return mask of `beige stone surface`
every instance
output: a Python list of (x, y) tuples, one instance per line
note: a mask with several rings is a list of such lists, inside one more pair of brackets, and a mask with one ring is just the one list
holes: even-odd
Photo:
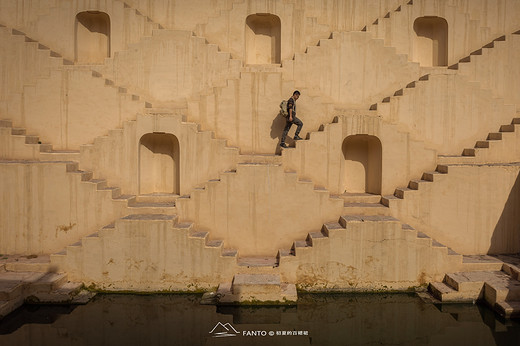
[(280, 259), (280, 268), (282, 279), (297, 282), (300, 288), (310, 290), (379, 290), (396, 289), (400, 290), (419, 285), (443, 277), (446, 270), (462, 265), (461, 255), (449, 255), (446, 247), (433, 247), (430, 239), (426, 240), (418, 237), (415, 230), (404, 229), (399, 221), (390, 217), (372, 216), (346, 217), (341, 221), (346, 228), (340, 227), (327, 230), (328, 237), (318, 237), (314, 239), (315, 235), (311, 234), (312, 246), (299, 246), (295, 248), (295, 256), (287, 255)]
[[(518, 16), (520, 4), (517, 0), (367, 0), (332, 1), (180, 0), (72, 0), (4, 0), (0, 4), (0, 194), (4, 205), (0, 214), (0, 253), (11, 255), (51, 254), (51, 267), (67, 272), (72, 278), (105, 290), (206, 290), (231, 281), (234, 275), (277, 275), (281, 282), (311, 290), (374, 290), (403, 289), (441, 280), (446, 272), (500, 269), (499, 263), (465, 260), (461, 256), (518, 252), (518, 154), (519, 53)], [(285, 120), (278, 114), (280, 101), (288, 98), (296, 88), (302, 91), (297, 110), (304, 124), (301, 142), (287, 141), (292, 148), (280, 150), (279, 143)], [(4, 264), (1, 270), (44, 269), (48, 264)], [(455, 275), (453, 286), (471, 285)], [(438, 285), (456, 300), (459, 293)], [(375, 200), (356, 199), (365, 193)], [(498, 287), (493, 297), (505, 294)]]
[[(368, 192), (378, 194), (385, 194), (392, 193), (396, 186), (402, 186), (415, 177), (434, 166), (436, 161), (436, 152), (428, 147), (425, 143), (414, 139), (397, 125), (387, 122), (381, 118), (368, 115), (339, 115), (337, 123), (327, 124), (321, 132), (312, 132), (308, 141), (298, 142), (295, 149), (283, 150), (282, 155), (284, 165), (299, 172), (300, 176), (310, 179), (317, 184), (328, 187), (333, 193), (340, 194), (344, 192)], [(377, 148), (362, 148), (362, 138), (375, 138), (379, 141), (380, 151), (379, 158), (380, 166), (370, 165), (369, 157), (377, 155)], [(349, 143), (345, 141), (352, 136), (358, 136), (361, 140)], [(349, 149), (358, 154), (352, 157), (348, 156)], [(353, 183), (354, 177), (359, 177), (358, 183)], [(369, 183), (370, 179), (375, 180), (370, 188)]]
[(83, 238), (80, 244), (67, 247), (65, 253), (51, 255), (51, 260), (69, 273), (71, 280), (80, 280), (99, 289), (111, 291), (171, 291), (180, 290), (197, 291), (217, 287), (220, 282), (231, 281), (236, 263), (236, 256), (227, 256), (223, 251), (222, 243), (212, 243), (207, 241), (207, 234), (192, 230), (192, 226), (185, 224), (176, 224), (174, 217), (163, 215), (134, 215), (117, 220), (113, 228), (103, 228), (95, 236)]
[(421, 183), (419, 190), (410, 190), (406, 192), (404, 199), (395, 201), (395, 209), (391, 207), (393, 215), (425, 232), (442, 243), (447, 244), (456, 251), (463, 254), (514, 253), (518, 251), (518, 238), (520, 234), (515, 226), (516, 221), (518, 168), (517, 164), (493, 164), (488, 165), (449, 165), (448, 174), (437, 175), (433, 183)]
[(201, 230), (210, 231), (211, 239), (222, 239), (231, 247), (239, 250), (241, 256), (275, 256), (279, 249), (289, 249), (295, 239), (303, 237), (309, 232), (319, 229), (323, 223), (336, 219), (343, 209), (343, 199), (332, 198), (327, 190), (315, 190), (313, 182), (299, 181), (294, 173), (286, 173), (280, 165), (239, 164), (236, 171), (221, 174), (218, 181), (210, 181), (201, 189), (194, 190), (189, 198), (178, 199), (177, 204), (181, 221), (195, 222)]

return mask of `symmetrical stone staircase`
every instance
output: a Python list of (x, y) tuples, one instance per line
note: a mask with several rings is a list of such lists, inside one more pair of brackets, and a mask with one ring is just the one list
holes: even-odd
[[(440, 152), (447, 154), (457, 153), (460, 147), (464, 147), (469, 142), (473, 142), (483, 135), (487, 129), (495, 124), (508, 121), (516, 115), (516, 107), (510, 104), (506, 104), (503, 99), (495, 98), (480, 87), (479, 83), (468, 81), (466, 77), (456, 74), (450, 74), (446, 69), (444, 74), (431, 74), (423, 77), (418, 81), (409, 84), (407, 88), (399, 90), (392, 96), (385, 99), (371, 109), (377, 110), (377, 114), (389, 121), (405, 125), (414, 136), (422, 137), (424, 141)], [(431, 99), (440, 93), (449, 93), (449, 98), (458, 99), (457, 103), (450, 102), (434, 104), (426, 100), (426, 94)], [(448, 118), (452, 119), (454, 131), (446, 136), (444, 127), (440, 126)], [(455, 116), (459, 112), (463, 112), (462, 107), (471, 107), (472, 117), (464, 118)]]
[[(231, 267), (237, 260), (237, 250), (224, 249), (221, 240), (210, 240), (207, 231), (195, 231), (193, 224), (179, 224), (173, 210), (175, 196), (144, 196), (135, 197), (122, 195), (119, 189), (106, 186), (106, 181), (94, 179), (92, 173), (79, 170), (78, 164), (72, 163), (67, 166), (69, 171), (81, 174), (81, 180), (94, 184), (97, 189), (110, 191), (114, 199), (127, 200), (131, 207), (138, 208), (136, 214), (125, 217), (72, 245), (62, 252), (52, 256), (52, 261), (69, 270), (72, 276), (79, 278), (88, 277), (91, 283), (102, 281), (107, 282), (107, 286), (99, 288), (114, 290), (123, 289), (127, 283), (138, 278), (143, 286), (131, 288), (144, 290), (157, 288), (156, 283), (163, 281), (165, 290), (184, 289), (185, 278), (176, 276), (173, 280), (167, 275), (176, 275), (178, 268), (187, 266), (194, 273), (200, 274), (200, 268), (190, 262), (192, 258), (201, 258), (203, 269), (201, 282), (194, 283), (194, 289), (205, 289), (215, 284), (212, 265), (220, 266), (221, 282), (226, 281), (236, 268)], [(305, 241), (296, 241), (290, 250), (281, 250), (274, 266), (284, 270), (302, 259), (313, 259), (312, 248), (317, 252), (326, 248), (329, 239), (347, 233), (348, 225), (375, 222), (392, 224), (391, 236), (428, 249), (427, 254), (445, 259), (446, 263), (454, 263), (462, 269), (479, 266), (468, 261), (445, 246), (406, 225), (399, 225), (398, 220), (386, 216), (389, 210), (380, 205), (378, 199), (389, 208), (394, 197), (402, 199), (409, 191), (418, 189), (421, 184), (436, 180), (448, 171), (447, 165), (439, 165), (436, 172), (425, 172), (422, 179), (410, 181), (408, 188), (396, 189), (393, 197), (342, 195), (344, 211), (349, 210), (350, 215), (342, 217), (339, 223), (326, 224), (321, 232), (310, 232)], [(257, 278), (236, 274), (233, 286), (229, 287), (230, 292), (239, 298), (233, 297), (230, 301), (256, 299), (257, 286), (253, 283)], [(298, 74), (298, 69), (313, 63), (313, 54), (322, 55), (326, 49), (308, 49), (306, 56), (298, 55), (293, 62), (286, 65), (293, 73)], [(26, 136), (23, 129), (13, 129), (11, 121), (0, 121), (0, 127), (11, 128), (11, 135), (24, 144), (36, 147), (39, 138), (32, 136)], [(489, 285), (489, 302), (498, 304), (503, 294), (502, 290), (512, 283), (499, 274), (494, 273), (501, 281), (496, 285)], [(19, 274), (19, 278), (28, 282), (37, 282), (44, 286), (49, 280), (59, 285), (64, 276), (54, 274), (36, 278), (32, 275)], [(177, 254), (187, 255), (182, 257), (168, 258), (170, 248), (161, 249), (160, 257), (153, 252), (163, 244), (165, 239), (169, 245), (178, 243)], [(39, 157), (48, 157), (54, 154), (58, 157), (76, 156), (80, 153), (52, 152), (50, 145), (39, 145), (40, 151), (47, 151)], [(383, 103), (391, 103), (391, 98), (386, 98), (372, 110), (377, 110), (390, 119), (400, 121), (391, 110), (384, 110)], [(195, 189), (190, 199), (195, 199), (197, 195), (213, 188), (219, 181), (214, 179), (207, 182), (204, 189)], [(12, 300), (18, 299), (23, 289), (8, 285), (6, 291), (11, 292), (7, 297)], [(109, 137), (115, 138), (123, 136), (124, 130), (113, 130), (108, 137), (99, 140), (90, 147), (103, 148), (100, 142)], [(278, 295), (282, 284), (279, 277), (262, 278), (273, 286)], [(133, 241), (136, 238), (153, 239), (155, 248), (141, 249), (142, 242)], [(332, 36), (332, 40), (339, 38), (348, 41), (347, 36), (367, 36), (361, 33), (340, 33)], [(131, 251), (145, 257), (148, 262), (131, 262)], [(316, 193), (329, 192), (321, 188), (316, 189), (311, 180), (299, 180), (304, 185), (309, 185)], [(412, 283), (418, 281), (419, 270), (406, 277), (404, 283)], [(253, 156), (243, 156), (237, 160), (250, 160), (257, 164), (264, 159)], [(163, 208), (145, 216), (141, 210), (148, 207)], [(376, 215), (355, 215), (372, 208), (379, 210)], [(330, 46), (339, 41), (323, 40), (318, 47)], [(511, 302), (508, 307), (502, 307), (506, 314), (516, 313), (512, 308)], [(513, 126), (503, 127), (504, 132), (511, 132), (518, 120), (513, 120)], [(423, 77), (418, 80), (425, 81), (431, 78), (450, 78), (433, 75)], [(476, 142), (479, 147), (489, 146), (489, 141)], [(113, 87), (115, 83), (105, 78), (105, 85)], [(201, 254), (211, 253), (207, 260), (197, 256)], [(222, 173), (224, 177), (236, 174), (241, 165), (235, 172)], [(386, 51), (391, 50), (383, 47), (381, 41), (372, 40)], [(116, 87), (119, 93), (127, 93), (126, 88)], [(401, 88), (393, 96), (405, 96)], [(494, 140), (502, 137), (495, 133), (489, 138)], [(160, 35), (171, 35), (168, 31), (161, 30)], [(155, 266), (158, 260), (163, 267), (158, 270)], [(55, 285), (48, 289), (46, 285), (44, 291), (56, 290)], [(296, 177), (294, 173), (285, 172), (285, 176)], [(224, 88), (230, 86), (226, 76)], [(93, 73), (92, 77), (103, 77), (98, 73)], [(124, 240), (128, 246), (122, 246), (119, 242)], [(142, 233), (150, 229), (154, 230), (149, 234)], [(471, 155), (471, 149), (463, 152)], [(228, 54), (224, 60), (231, 61)], [(508, 293), (516, 294), (514, 288)], [(246, 296), (239, 297), (242, 290)], [(335, 75), (324, 73), (324, 77)], [(415, 81), (408, 86), (415, 87)], [(226, 73), (216, 79), (221, 80)], [(190, 124), (190, 129), (198, 125)], [(134, 95), (129, 95), (134, 102)], [(287, 279), (291, 274), (285, 274)]]
[[(286, 79), (294, 79), (296, 88), (305, 88), (318, 91), (332, 99), (335, 103), (359, 109), (365, 105), (369, 105), (390, 91), (399, 87), (409, 80), (419, 78), (420, 74), (419, 63), (408, 62), (408, 57), (403, 54), (397, 54), (395, 48), (385, 46), (383, 40), (373, 38), (369, 33), (356, 31), (348, 32), (333, 32), (329, 39), (321, 39), (318, 45), (308, 47), (305, 53), (296, 53), (294, 59), (282, 61)], [(397, 74), (385, 78), (377, 72), (379, 66), (395, 70)], [(377, 61), (372, 61), (366, 54), (377, 56)], [(348, 86), (340, 81), (349, 80)], [(349, 64), (343, 64), (342, 61), (349, 61)]]
[[(308, 290), (324, 290), (345, 289), (350, 286), (355, 290), (371, 289), (403, 289), (441, 279), (446, 271), (455, 268), (468, 271), (481, 270), (495, 270), (501, 265), (501, 261), (491, 261), (486, 256), (476, 259), (470, 256), (463, 256), (422, 233), (392, 217), (368, 215), (345, 215), (340, 218), (338, 222), (326, 223), (320, 232), (310, 232), (305, 240), (295, 241), (291, 249), (280, 250), (278, 254), (279, 269), (285, 279), (292, 283), (295, 279), (299, 287)], [(389, 255), (394, 259), (392, 263), (386, 262)], [(377, 243), (377, 246), (367, 245)]]
[[(50, 32), (61, 32), (65, 27), (73, 29), (75, 17), (78, 13), (95, 8), (102, 12), (109, 13), (112, 17), (117, 18), (116, 23), (127, 29), (119, 35), (111, 35), (111, 47), (115, 51), (126, 49), (127, 45), (140, 40), (142, 36), (149, 35), (152, 30), (163, 27), (121, 1), (117, 0), (99, 2), (95, 0), (76, 1), (72, 2), (65, 0), (55, 0), (51, 3), (46, 0), (33, 0), (21, 8), (16, 0), (2, 3), (5, 15), (0, 15), (0, 21), (7, 25), (29, 33), (32, 38), (41, 42), (44, 46), (53, 47), (69, 60), (74, 60), (74, 47), (68, 44), (74, 39), (71, 35), (73, 31), (63, 33), (65, 40), (58, 36), (49, 35)], [(17, 14), (15, 16), (9, 15), (13, 13)]]
[[(193, 222), (201, 229), (211, 231), (212, 237), (225, 240), (231, 247), (240, 249), (241, 256), (261, 255), (266, 256), (273, 255), (279, 246), (289, 246), (290, 240), (319, 226), (323, 223), (336, 217), (343, 209), (343, 200), (331, 195), (326, 189), (315, 186), (311, 180), (299, 180), (294, 172), (285, 172), (281, 164), (271, 163), (242, 163), (237, 165), (236, 170), (220, 173), (218, 179), (212, 179), (199, 188), (194, 189), (189, 196), (183, 196), (177, 199), (178, 214), (182, 222)], [(240, 237), (235, 236), (240, 233)]]
[(414, 54), (414, 45), (409, 37), (408, 30), (414, 27), (414, 20), (420, 17), (435, 15), (446, 19), (449, 24), (448, 35), (449, 46), (448, 51), (448, 61), (453, 62), (464, 57), (469, 52), (477, 49), (484, 44), (492, 39), (493, 31), (491, 28), (481, 26), (480, 20), (471, 19), (469, 14), (465, 12), (461, 12), (457, 6), (453, 6), (449, 1), (443, 0), (411, 0), (405, 5), (398, 6), (394, 11), (388, 12), (384, 17), (379, 18), (370, 25), (368, 25), (362, 30), (372, 33), (374, 37), (384, 39), (386, 46), (395, 47), (398, 53), (407, 55), (414, 61), (419, 61)]
[(225, 248), (222, 240), (209, 240), (208, 232), (197, 230), (192, 223), (178, 223), (176, 215), (156, 214), (138, 214), (124, 217), (71, 245), (59, 252), (51, 255), (51, 263), (66, 271), (71, 278), (80, 280), (93, 288), (111, 291), (125, 290), (150, 291), (165, 291), (186, 290), (195, 291), (206, 290), (232, 278), (237, 258), (237, 250)]
[[(242, 65), (242, 60), (232, 59), (229, 53), (220, 52), (217, 45), (208, 43), (205, 38), (196, 36), (190, 31), (177, 30), (155, 29), (150, 36), (145, 36), (139, 42), (129, 45), (128, 49), (116, 52), (113, 57), (106, 59), (104, 64), (93, 68), (99, 72), (111, 79), (118, 85), (123, 85), (134, 90), (138, 93), (154, 100), (163, 102), (162, 106), (167, 105), (172, 101), (180, 101), (209, 87), (221, 86), (225, 84), (226, 79), (237, 75)], [(142, 75), (142, 68), (149, 65), (150, 61), (154, 62), (154, 73)], [(162, 78), (160, 83), (152, 79), (159, 72)], [(178, 59), (183, 63), (170, 64)], [(202, 74), (201, 71), (209, 71)]]
[[(413, 138), (401, 125), (391, 123), (379, 117), (374, 116), (368, 112), (343, 110), (337, 109), (336, 113), (343, 114), (335, 117), (332, 122), (321, 126), (318, 131), (309, 132), (306, 140), (296, 142), (295, 148), (290, 148), (282, 150), (282, 156), (284, 167), (298, 172), (299, 176), (311, 179), (318, 185), (325, 186), (333, 193), (340, 195), (344, 193), (346, 168), (343, 162), (345, 155), (343, 144), (346, 138), (350, 136), (360, 135), (377, 137), (381, 144), (382, 158), (381, 164), (385, 173), (381, 182), (381, 194), (392, 193), (396, 186), (402, 185), (431, 167), (435, 165), (437, 153), (422, 140)], [(404, 154), (394, 155), (396, 151)]]
[[(305, 240), (299, 240), (294, 242), (290, 250), (279, 250), (278, 254), (278, 258), (280, 262), (292, 256), (298, 256), (299, 252), (306, 253), (307, 249), (326, 241), (333, 241), (338, 232), (347, 232), (352, 225), (360, 225), (364, 223), (380, 224), (382, 223), (400, 225), (399, 233), (403, 233), (407, 239), (411, 237), (414, 241), (437, 249), (448, 256), (457, 256), (462, 261), (462, 256), (453, 251), (453, 250), (429, 237), (425, 234), (417, 231), (411, 226), (407, 224), (402, 224), (396, 219), (390, 216), (384, 215), (362, 215), (348, 214), (340, 217), (338, 222), (324, 224), (320, 232), (309, 232)], [(330, 240), (326, 238), (331, 238)]]
[(343, 215), (370, 215), (389, 216), (390, 214), (389, 208), (381, 203), (382, 196), (377, 194), (357, 193), (348, 193), (346, 192), (341, 195), (339, 195), (344, 201)]

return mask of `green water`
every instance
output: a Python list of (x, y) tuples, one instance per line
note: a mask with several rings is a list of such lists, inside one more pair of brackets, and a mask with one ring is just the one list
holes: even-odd
[(25, 306), (0, 322), (0, 345), (90, 345), (94, 346), (107, 345), (248, 345), (460, 345), (520, 345), (520, 321), (506, 321), (498, 319), (490, 309), (476, 305), (446, 305), (438, 306), (425, 303), (415, 295), (401, 294), (354, 295), (350, 294), (318, 295), (302, 294), (296, 307), (267, 307), (263, 308), (237, 307), (220, 308), (199, 304), (201, 295), (156, 295), (146, 296), (124, 295), (99, 295), (87, 305), (74, 307), (36, 306)]

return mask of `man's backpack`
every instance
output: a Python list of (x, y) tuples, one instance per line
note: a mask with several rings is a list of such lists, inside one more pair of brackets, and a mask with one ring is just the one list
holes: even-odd
[(283, 100), (280, 104), (280, 113), (283, 117), (287, 118), (289, 115), (288, 111), (287, 110), (287, 106), (288, 102), (287, 100)]

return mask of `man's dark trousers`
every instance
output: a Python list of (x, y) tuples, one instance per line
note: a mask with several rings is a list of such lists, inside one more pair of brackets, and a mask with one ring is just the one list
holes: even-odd
[(297, 137), (299, 134), (303, 125), (302, 121), (296, 117), (294, 115), (293, 117), (293, 122), (289, 121), (289, 118), (287, 118), (285, 128), (284, 128), (281, 140), (281, 143), (285, 143), (285, 140), (288, 133), (292, 125), (293, 124), (297, 125), (297, 128), (295, 133), (295, 137)]

